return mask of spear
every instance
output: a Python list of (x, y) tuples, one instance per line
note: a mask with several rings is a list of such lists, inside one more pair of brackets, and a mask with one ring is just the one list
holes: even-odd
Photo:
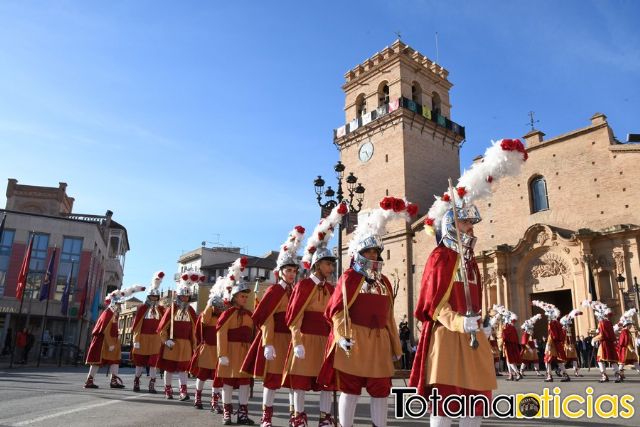
[[(477, 315), (473, 310), (472, 305), (466, 265), (464, 258), (462, 242), (458, 219), (454, 190), (451, 178), (448, 179), (450, 196), (453, 206), (453, 213), (458, 249), (461, 258), (460, 267), (463, 283), (467, 311), (466, 309), (465, 317), (473, 317)], [(479, 345), (476, 335), (476, 331), (472, 331), (470, 345), (475, 351)]]

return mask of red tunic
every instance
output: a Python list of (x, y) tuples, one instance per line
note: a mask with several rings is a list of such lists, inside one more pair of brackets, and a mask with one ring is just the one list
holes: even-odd
[[(491, 401), (491, 390), (497, 388), (494, 364), (489, 342), (481, 331), (476, 334), (480, 345), (475, 351), (468, 346), (468, 334), (452, 332), (448, 336), (458, 336), (458, 348), (437, 350), (458, 352), (458, 360), (452, 361), (459, 365), (474, 366), (473, 378), (453, 378), (445, 384), (427, 382), (427, 375), (431, 373), (430, 342), (442, 326), (437, 319), (443, 306), (447, 302), (452, 310), (460, 314), (466, 313), (466, 305), (464, 287), (462, 281), (456, 281), (454, 276), (459, 256), (456, 252), (440, 244), (430, 255), (423, 273), (420, 292), (416, 306), (415, 315), (422, 324), (421, 334), (408, 385), (418, 388), (418, 393), (424, 396), (429, 394), (437, 386), (440, 396), (447, 396), (453, 394), (474, 395), (483, 394)], [(470, 287), (473, 310), (480, 313), (482, 304), (482, 285), (479, 281), (480, 274), (474, 257), (466, 262), (470, 278), (475, 278), (477, 283)], [(472, 382), (485, 384), (481, 389), (462, 386), (462, 382)]]
[(507, 363), (511, 363), (520, 364), (522, 361), (520, 355), (520, 349), (517, 332), (516, 328), (511, 324), (506, 324), (502, 331), (502, 337), (504, 349), (504, 352)]
[[(103, 366), (120, 363), (120, 353), (118, 335), (118, 322), (117, 317), (111, 309), (107, 308), (101, 314), (96, 323), (92, 332), (92, 339), (87, 353), (86, 364), (98, 365)], [(107, 334), (114, 345), (119, 347), (113, 353), (117, 355), (117, 359), (114, 358), (110, 359), (104, 353), (104, 342)]]
[[(273, 315), (282, 298), (288, 294), (288, 290), (278, 284), (273, 284), (266, 291), (252, 315), (252, 318), (256, 332), (253, 342), (241, 367), (241, 371), (258, 378), (264, 378), (266, 373), (267, 365), (267, 361), (264, 355), (263, 336), (261, 327), (269, 317)], [(282, 333), (290, 333), (283, 317), (275, 319), (275, 331)], [(284, 357), (283, 352), (276, 350), (276, 357)]]
[(549, 351), (545, 351), (544, 362), (549, 363), (554, 361), (561, 362), (566, 362), (566, 356), (564, 348), (565, 332), (558, 320), (551, 320), (548, 325), (548, 331), (547, 346), (549, 347)]
[(618, 341), (618, 346), (617, 350), (618, 358), (619, 363), (628, 364), (633, 364), (639, 361), (638, 360), (636, 353), (632, 351), (631, 352), (629, 347), (635, 348), (630, 331), (626, 328), (622, 328)]
[(158, 305), (155, 307), (160, 318), (145, 318), (150, 306), (146, 303), (138, 306), (132, 327), (134, 342), (137, 335), (140, 348), (132, 348), (131, 353), (133, 361), (136, 366), (155, 366), (158, 360), (161, 346), (161, 341), (157, 330), (160, 320), (164, 314), (165, 307)]
[[(174, 346), (170, 350), (163, 342), (157, 367), (168, 372), (177, 372), (188, 371), (195, 345), (195, 333), (194, 329), (197, 317), (196, 313), (190, 305), (186, 310), (188, 320), (179, 320), (181, 313), (178, 305), (174, 303), (174, 309), (173, 336)], [(161, 334), (163, 341), (170, 339), (169, 335), (172, 311), (170, 307), (166, 309), (156, 331)]]
[(538, 358), (537, 351), (534, 340), (531, 337), (528, 332), (525, 331), (521, 337), (521, 342), (520, 340), (522, 350), (521, 351), (521, 356), (522, 362), (538, 362)]
[(618, 355), (616, 349), (616, 336), (611, 321), (607, 319), (599, 320), (598, 330), (599, 328), (599, 346), (597, 356), (597, 362), (601, 361), (618, 362)]

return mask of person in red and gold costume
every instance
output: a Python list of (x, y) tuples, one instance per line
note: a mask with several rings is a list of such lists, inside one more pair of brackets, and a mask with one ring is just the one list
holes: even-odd
[[(451, 180), (446, 192), (436, 200), (429, 210), (424, 223), (426, 232), (436, 237), (437, 246), (429, 256), (424, 269), (415, 311), (416, 318), (422, 323), (421, 334), (409, 381), (410, 387), (416, 387), (419, 394), (426, 397), (436, 390), (441, 399), (435, 404), (430, 405), (430, 426), (451, 426), (453, 419), (448, 414), (457, 413), (461, 426), (481, 426), (483, 413), (490, 411), (483, 399), (490, 400), (492, 392), (497, 386), (491, 346), (487, 337), (491, 335), (491, 325), (480, 325), (482, 302), (482, 285), (478, 268), (473, 251), (476, 241), (473, 228), (482, 218), (473, 202), (492, 192), (492, 184), (503, 177), (516, 175), (527, 157), (525, 147), (519, 140), (503, 139), (496, 142), (486, 150), (482, 160), (474, 163), (460, 178), (455, 189)], [(449, 405), (453, 411), (445, 411), (441, 400), (452, 395), (466, 396), (466, 402), (472, 396), (481, 396), (475, 398), (476, 405)]]
[(217, 288), (218, 282), (211, 287), (206, 307), (198, 317), (195, 326), (195, 331), (196, 347), (191, 360), (189, 371), (196, 379), (196, 389), (194, 403), (195, 409), (203, 409), (202, 400), (202, 393), (206, 380), (212, 380), (212, 387), (211, 411), (217, 413), (223, 413), (219, 403), (220, 395), (217, 388), (221, 387), (220, 380), (216, 381), (217, 347), (217, 341), (216, 324), (225, 307), (220, 293)]
[(165, 395), (166, 399), (173, 399), (172, 381), (174, 374), (178, 374), (180, 388), (179, 401), (189, 400), (187, 388), (187, 374), (196, 342), (195, 335), (195, 326), (197, 315), (189, 303), (193, 287), (198, 284), (203, 276), (199, 272), (188, 270), (181, 274), (180, 279), (176, 287), (176, 301), (172, 301), (171, 306), (167, 308), (158, 326), (157, 331), (161, 337), (162, 345), (159, 359), (157, 364), (157, 368), (164, 370)]
[(560, 323), (564, 331), (565, 337), (564, 345), (565, 355), (565, 363), (573, 363), (574, 374), (577, 378), (582, 376), (579, 372), (578, 359), (577, 354), (575, 337), (573, 335), (571, 326), (576, 316), (583, 314), (579, 309), (573, 309), (570, 313), (564, 316), (560, 319)]
[(566, 371), (565, 365), (566, 357), (564, 345), (565, 339), (565, 333), (559, 321), (560, 312), (555, 305), (534, 299), (531, 304), (543, 310), (548, 319), (547, 334), (547, 341), (545, 347), (544, 359), (546, 370), (545, 382), (553, 382), (552, 369), (553, 364), (556, 363), (559, 371), (562, 377), (561, 382), (567, 382), (571, 380)]
[(392, 219), (408, 219), (417, 213), (417, 206), (398, 198), (388, 197), (381, 201), (380, 208), (373, 210), (365, 222), (359, 224), (349, 245), (349, 253), (352, 257), (351, 266), (339, 278), (325, 313), (325, 317), (332, 325), (324, 361), (317, 380), (321, 385), (334, 386), (341, 391), (339, 402), (339, 422), (344, 427), (352, 427), (358, 398), (364, 387), (371, 397), (370, 409), (373, 425), (380, 427), (387, 426), (388, 398), (391, 386), (391, 378), (395, 372), (394, 361), (400, 360), (403, 354), (393, 310), (393, 289), (387, 277), (382, 274), (383, 261), (381, 255), (384, 248), (381, 236), (386, 233), (386, 223)]
[(333, 276), (336, 259), (327, 247), (336, 227), (347, 212), (347, 204), (340, 204), (333, 209), (327, 218), (322, 219), (308, 239), (302, 261), (305, 272), (310, 270), (310, 275), (295, 285), (285, 319), (290, 332), (292, 341), (285, 365), (285, 381), (293, 390), (293, 399), (294, 407), (290, 425), (294, 427), (308, 426), (305, 402), (307, 393), (311, 391), (320, 392), (319, 407), (319, 427), (335, 426), (335, 422), (331, 414), (331, 393), (334, 388), (320, 385), (317, 380), (324, 358), (324, 353), (332, 325), (323, 316), (335, 287), (329, 282)]
[(121, 356), (121, 349), (119, 337), (118, 323), (118, 319), (121, 308), (120, 305), (124, 303), (124, 299), (132, 295), (136, 292), (145, 291), (144, 287), (138, 285), (122, 290), (114, 290), (108, 295), (105, 301), (107, 307), (100, 315), (93, 329), (90, 345), (87, 353), (86, 364), (91, 366), (85, 383), (83, 388), (94, 389), (99, 387), (94, 382), (95, 376), (101, 366), (108, 366), (111, 374), (110, 388), (124, 388), (122, 381), (118, 375)]
[(226, 279), (225, 289), (226, 293), (225, 297), (226, 303), (229, 307), (220, 317), (216, 326), (218, 351), (217, 377), (222, 381), (223, 417), (223, 425), (232, 425), (231, 417), (233, 410), (232, 398), (234, 389), (238, 389), (239, 408), (237, 414), (237, 424), (252, 425), (256, 423), (248, 417), (248, 403), (250, 391), (251, 375), (241, 372), (242, 365), (246, 357), (253, 339), (253, 332), (254, 324), (251, 311), (246, 308), (247, 303), (251, 290), (241, 276), (247, 262), (247, 257), (241, 257), (236, 260), (229, 269)]
[(160, 336), (157, 331), (160, 320), (164, 314), (164, 307), (159, 305), (160, 293), (159, 287), (165, 274), (161, 271), (154, 274), (145, 303), (138, 306), (132, 327), (133, 337), (132, 359), (135, 366), (135, 373), (133, 391), (140, 392), (140, 378), (145, 367), (149, 367), (149, 374), (150, 378), (148, 388), (149, 393), (157, 393), (155, 389), (155, 384), (157, 376), (157, 370), (156, 365), (158, 361), (161, 345), (162, 345)]
[(297, 252), (302, 243), (305, 229), (298, 225), (292, 229), (286, 240), (281, 246), (276, 263), (276, 282), (268, 288), (253, 312), (252, 318), (255, 326), (258, 330), (240, 371), (263, 381), (263, 412), (261, 420), (261, 427), (272, 427), (273, 407), (276, 391), (282, 387), (286, 356), (291, 342), (291, 335), (285, 319), (286, 312), (299, 268)]
[(621, 381), (618, 364), (618, 355), (616, 349), (616, 344), (617, 338), (612, 323), (609, 318), (613, 313), (603, 302), (586, 300), (581, 304), (585, 307), (589, 307), (593, 310), (598, 322), (597, 336), (593, 337), (593, 342), (599, 342), (596, 358), (601, 374), (601, 378), (599, 382), (608, 382), (609, 378), (606, 373), (606, 362), (610, 362), (613, 369), (616, 383)]
[(504, 376), (500, 372), (500, 362), (501, 352), (498, 344), (497, 331), (501, 317), (499, 313), (495, 312), (489, 319), (489, 325), (491, 328), (491, 333), (488, 337), (493, 357), (495, 372), (496, 376)]
[(630, 329), (633, 324), (633, 318), (637, 313), (635, 307), (623, 313), (619, 322), (620, 328), (620, 332), (618, 340), (618, 346), (617, 350), (619, 365), (620, 377), (623, 382), (625, 378), (624, 371), (626, 365), (632, 365), (640, 374), (640, 366), (638, 362), (638, 357), (633, 336)]
[(539, 368), (539, 361), (536, 341), (533, 336), (535, 322), (541, 319), (542, 315), (539, 313), (524, 321), (524, 322), (521, 326), (523, 333), (521, 337), (521, 359), (522, 361), (519, 372), (524, 377), (524, 371), (527, 365), (531, 364), (536, 372), (536, 376), (541, 376)]
[(502, 332), (502, 342), (505, 358), (509, 372), (508, 381), (518, 381), (523, 378), (519, 370), (519, 366), (522, 362), (521, 355), (520, 341), (515, 327), (515, 323), (517, 320), (517, 316), (511, 311), (504, 309), (501, 313), (504, 324)]

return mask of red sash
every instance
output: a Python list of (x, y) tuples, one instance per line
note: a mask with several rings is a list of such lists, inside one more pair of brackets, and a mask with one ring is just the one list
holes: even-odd
[(359, 293), (349, 309), (350, 318), (352, 323), (372, 329), (382, 329), (386, 327), (388, 319), (389, 307), (390, 302), (388, 296), (384, 295), (364, 293)]
[(273, 317), (274, 319), (274, 332), (279, 333), (290, 333), (290, 331), (286, 323), (285, 318), (286, 313), (287, 312), (283, 311), (282, 312), (274, 313)]
[(118, 337), (118, 323), (115, 319), (111, 325), (110, 332), (110, 336), (113, 337)]
[(191, 340), (192, 332), (192, 325), (191, 321), (174, 321), (173, 336), (174, 339), (180, 339)]
[(325, 336), (329, 336), (331, 329), (331, 327), (324, 316), (324, 312), (309, 311), (305, 311), (303, 317), (301, 328), (301, 332), (304, 334), (316, 335)]
[(141, 333), (144, 334), (155, 334), (157, 330), (160, 320), (161, 319), (144, 319), (142, 322)]
[(203, 339), (205, 344), (213, 346), (217, 345), (217, 335), (215, 326), (204, 326), (202, 327), (203, 333)]
[(252, 329), (247, 326), (242, 326), (238, 328), (230, 328), (228, 331), (228, 342), (237, 342), (252, 343)]

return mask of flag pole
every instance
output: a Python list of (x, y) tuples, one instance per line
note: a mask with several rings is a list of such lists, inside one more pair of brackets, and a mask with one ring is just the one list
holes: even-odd
[(88, 294), (91, 276), (93, 272), (94, 263), (92, 261), (89, 268), (89, 272), (87, 274), (87, 278), (83, 292), (82, 310), (81, 314), (79, 311), (80, 318), (79, 319), (79, 326), (77, 343), (76, 348), (76, 356), (74, 359), (74, 366), (77, 366), (78, 358), (80, 351), (80, 346), (82, 334), (82, 328), (83, 328), (86, 309), (86, 302)]
[[(61, 367), (62, 363), (62, 358), (64, 351), (64, 347), (66, 332), (68, 327), (69, 321), (69, 310), (68, 303), (69, 295), (71, 291), (71, 281), (73, 276), (74, 263), (72, 259), (71, 266), (71, 271), (69, 275), (69, 282), (68, 284), (69, 288), (67, 291), (67, 306), (65, 312), (66, 320), (63, 325), (63, 329), (61, 347), (58, 359), (58, 367)], [(65, 297), (63, 294), (63, 299)]]
[[(41, 324), (41, 335), (39, 344), (38, 348), (38, 352), (37, 367), (41, 366), (40, 365), (42, 353), (42, 342), (44, 337), (44, 333), (47, 322), (48, 311), (53, 273), (53, 268), (52, 268), (55, 263), (55, 259), (57, 248), (57, 244), (54, 248), (49, 264), (49, 268), (45, 274), (45, 283), (48, 279), (46, 300), (44, 316), (43, 316)], [(42, 296), (42, 284), (41, 286), (41, 298)]]
[[(32, 230), (27, 249), (25, 251), (25, 256), (29, 258), (23, 259), (23, 264), (27, 259), (30, 264), (30, 257), (32, 249), (32, 243), (36, 232)], [(13, 349), (11, 352), (9, 368), (13, 368), (13, 364), (15, 355), (17, 334), (19, 329), (16, 326), (16, 330), (14, 333), (13, 342), (14, 344)], [(21, 297), (18, 315), (17, 318), (19, 320), (22, 314), (22, 309), (24, 301), (24, 288), (21, 293)], [(29, 265), (26, 266), (27, 275), (28, 277)], [(26, 284), (26, 276), (25, 278), (25, 286)], [(16, 285), (19, 286), (19, 284)], [(15, 323), (18, 324), (18, 322)]]

